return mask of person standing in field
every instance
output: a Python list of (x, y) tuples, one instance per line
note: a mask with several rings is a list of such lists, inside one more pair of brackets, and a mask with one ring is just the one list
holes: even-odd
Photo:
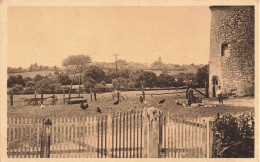
[(223, 106), (223, 94), (221, 88), (221, 86), (218, 86), (218, 91), (217, 89), (216, 93), (218, 97), (219, 105), (221, 105), (222, 104)]

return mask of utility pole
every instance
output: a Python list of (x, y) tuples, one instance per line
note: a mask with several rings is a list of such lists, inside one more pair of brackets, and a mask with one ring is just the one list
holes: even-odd
[(79, 85), (78, 98), (80, 98), (80, 94), (81, 86), (81, 81), (82, 69), (83, 63), (81, 63), (81, 66), (79, 72), (80, 70), (79, 81)]
[(116, 84), (117, 96), (117, 100), (119, 103), (119, 93), (118, 80), (118, 76), (117, 72), (118, 74), (117, 70), (118, 72), (117, 65), (117, 56), (119, 56), (119, 54), (113, 54), (114, 57), (115, 55), (115, 59), (116, 71)]

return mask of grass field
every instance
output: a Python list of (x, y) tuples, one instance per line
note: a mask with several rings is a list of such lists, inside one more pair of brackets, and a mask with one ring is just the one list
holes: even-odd
[(39, 75), (46, 76), (50, 74), (54, 74), (55, 71), (52, 71), (48, 70), (46, 71), (36, 71), (30, 72), (16, 73), (12, 73), (8, 74), (8, 77), (11, 75), (15, 76), (20, 75), (24, 77), (22, 78), (28, 77), (33, 78), (37, 75)]
[[(140, 103), (139, 98), (140, 91), (126, 92), (122, 92), (122, 95), (126, 96), (126, 99), (121, 99), (119, 105), (112, 105), (117, 100), (112, 98), (111, 93), (97, 94), (97, 101), (90, 102), (90, 94), (82, 94), (88, 100), (89, 108), (85, 110), (81, 109), (79, 104), (70, 105), (66, 105), (62, 104), (62, 95), (58, 95), (59, 100), (57, 105), (48, 105), (47, 103), (45, 108), (41, 109), (40, 106), (29, 105), (23, 105), (22, 98), (34, 97), (34, 95), (14, 95), (14, 107), (8, 107), (8, 117), (29, 117), (36, 118), (34, 117), (43, 118), (53, 117), (88, 116), (110, 114), (129, 110), (133, 110), (142, 109), (145, 107), (154, 107), (166, 112), (169, 112), (173, 118), (186, 119), (190, 119), (196, 117), (200, 118), (204, 118), (216, 116), (219, 111), (220, 114), (233, 113), (239, 113), (251, 111), (255, 109), (251, 106), (234, 106), (232, 105), (216, 106), (216, 99), (209, 99), (203, 98), (203, 101), (208, 104), (203, 107), (182, 107), (176, 105), (176, 100), (183, 102), (187, 102), (185, 98), (185, 93), (170, 94), (164, 95), (155, 95), (155, 94), (177, 92), (173, 90), (166, 90), (162, 91), (150, 91), (146, 93), (146, 99), (147, 103)], [(159, 100), (166, 99), (165, 104), (159, 104)], [(96, 108), (100, 106), (102, 113), (97, 113)], [(199, 96), (199, 94), (195, 92), (195, 96)], [(153, 96), (147, 94), (154, 94)], [(177, 91), (183, 91), (182, 89)], [(44, 97), (48, 97), (46, 94)], [(228, 103), (225, 100), (224, 103)], [(74, 94), (73, 96), (78, 96)]]

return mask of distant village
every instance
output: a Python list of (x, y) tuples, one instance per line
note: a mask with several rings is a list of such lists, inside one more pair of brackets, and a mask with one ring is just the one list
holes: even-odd
[[(53, 67), (38, 65), (37, 63), (31, 64), (31, 66), (27, 68), (14, 68), (8, 67), (8, 75), (7, 86), (10, 91), (21, 93), (32, 93), (35, 89), (39, 91), (43, 89), (51, 91), (55, 90), (60, 92), (64, 87), (69, 88), (71, 84), (75, 85), (82, 85), (85, 90), (87, 90), (91, 87), (103, 92), (112, 91), (118, 85), (121, 90), (136, 90), (143, 87), (148, 88), (164, 88), (185, 86), (186, 81), (193, 81), (195, 84), (199, 84), (202, 88), (208, 80), (208, 65), (195, 65), (193, 64), (187, 65), (169, 64), (163, 63), (162, 58), (159, 56), (158, 60), (149, 65), (147, 63), (129, 62), (125, 60), (119, 59), (114, 62), (98, 62), (92, 61), (88, 55), (73, 55), (62, 61), (64, 66), (60, 67), (55, 66)], [(77, 90), (79, 86), (73, 87)]]
[[(158, 59), (158, 60), (149, 65), (148, 63), (130, 62), (121, 59), (117, 60), (117, 63), (118, 69), (128, 69), (139, 70), (141, 69), (145, 71), (148, 71), (155, 72), (157, 76), (161, 73), (167, 73), (171, 75), (177, 74), (180, 73), (193, 73), (197, 71), (200, 67), (205, 66), (202, 64), (197, 64), (199, 65), (191, 64), (182, 64), (184, 65), (168, 63), (168, 64), (162, 62), (162, 59), (160, 55)], [(55, 66), (51, 67), (47, 66), (39, 65), (36, 63), (32, 64), (27, 68), (17, 67), (19, 68), (12, 67), (8, 67), (7, 72), (8, 74), (19, 73), (27, 72), (42, 71), (65, 71), (71, 68), (75, 68), (77, 66), (75, 65), (65, 66), (59, 67)], [(115, 69), (115, 62), (97, 62), (93, 61), (93, 62), (86, 64), (86, 66), (91, 65), (96, 65), (103, 69), (105, 72), (110, 70), (111, 69)]]

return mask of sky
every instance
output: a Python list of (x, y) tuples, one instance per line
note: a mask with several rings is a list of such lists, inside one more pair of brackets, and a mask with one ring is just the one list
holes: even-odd
[(187, 7), (183, 6), (175, 7), (104, 7), (97, 6), (79, 7), (50, 7), (43, 6), (39, 7), (8, 7), (8, 41), (8, 67), (27, 67), (36, 62), (40, 65), (51, 66), (62, 66), (62, 60), (71, 55), (83, 54), (88, 55), (96, 62), (111, 62), (115, 59), (113, 54), (119, 54), (118, 59), (123, 59), (130, 62), (151, 63), (157, 60), (160, 55), (164, 63), (183, 64), (207, 64), (209, 59), (210, 33), (210, 10), (208, 6), (198, 7)]

